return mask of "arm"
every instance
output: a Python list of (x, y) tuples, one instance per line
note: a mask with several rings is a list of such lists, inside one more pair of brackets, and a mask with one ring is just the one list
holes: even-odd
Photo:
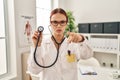
[[(40, 74), (38, 73), (44, 69), (40, 67), (35, 63), (34, 58), (34, 49), (36, 48), (32, 47), (31, 46), (31, 51), (30, 55), (28, 59), (28, 71), (33, 74)], [(42, 65), (43, 65), (43, 61), (41, 51), (42, 53), (42, 47), (38, 47), (36, 53), (36, 58), (38, 63)]]
[[(78, 55), (78, 57), (77, 55), (78, 59), (83, 58), (81, 59), (86, 59), (92, 57), (93, 56), (93, 52), (86, 38), (82, 35), (78, 33), (70, 32), (68, 32), (69, 38), (68, 36), (68, 41), (69, 43), (73, 42), (78, 44), (75, 49), (75, 50)], [(79, 55), (80, 53), (80, 57)]]
[(84, 37), (84, 41), (79, 43), (78, 44), (78, 48), (79, 46), (78, 51), (79, 53), (80, 51), (80, 58), (83, 59), (87, 59), (93, 56), (93, 51), (89, 44), (87, 39)]

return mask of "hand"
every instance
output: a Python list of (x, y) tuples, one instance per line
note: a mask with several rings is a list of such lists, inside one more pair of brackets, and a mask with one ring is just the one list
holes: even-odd
[[(37, 44), (38, 37), (39, 33), (38, 31), (35, 31), (32, 37), (32, 40), (35, 47)], [(42, 41), (42, 34), (41, 32), (40, 38), (38, 44), (38, 46), (40, 46)]]
[(68, 37), (68, 41), (69, 43), (73, 42), (78, 43), (79, 42), (83, 42), (84, 41), (84, 37), (81, 35), (77, 33), (73, 32), (69, 32), (67, 33)]

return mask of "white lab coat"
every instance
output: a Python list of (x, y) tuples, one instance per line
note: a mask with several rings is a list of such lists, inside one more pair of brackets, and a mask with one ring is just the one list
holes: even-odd
[[(67, 41), (67, 38), (66, 38), (61, 45), (59, 51), (59, 56), (57, 62), (52, 67), (48, 68), (42, 68), (37, 65), (36, 64), (34, 61), (33, 57), (34, 49), (36, 48), (32, 47), (31, 49), (31, 53), (30, 56), (28, 60), (28, 71), (29, 71), (34, 74), (39, 74), (40, 72), (44, 73), (42, 75), (43, 79), (41, 80), (78, 80), (77, 69), (77, 60), (82, 59), (80, 58), (85, 59), (89, 58), (93, 56), (93, 52), (89, 45), (88, 44), (87, 40), (85, 38), (84, 42), (78, 43), (70, 43), (70, 45)], [(54, 44), (54, 43), (51, 38), (47, 38), (49, 39), (42, 41), (41, 46), (37, 48), (36, 54), (36, 58), (39, 64), (47, 66), (52, 64), (55, 60), (57, 54), (57, 50)], [(66, 55), (68, 55), (68, 50), (72, 51), (70, 52), (76, 55), (75, 59), (76, 58), (74, 62), (68, 62), (67, 59)]]

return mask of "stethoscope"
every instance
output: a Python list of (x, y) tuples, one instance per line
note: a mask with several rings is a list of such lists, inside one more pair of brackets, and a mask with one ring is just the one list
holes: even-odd
[[(34, 52), (34, 60), (35, 62), (39, 67), (46, 68), (52, 67), (57, 61), (58, 60), (59, 52), (60, 45), (62, 44), (65, 39), (64, 37), (63, 40), (59, 43), (57, 42), (53, 35), (52, 36), (53, 39), (58, 46), (57, 50), (57, 54), (54, 62), (51, 64), (47, 66), (46, 66), (39, 64), (37, 60), (36, 59), (36, 52), (39, 40), (40, 40), (40, 36), (44, 29), (41, 25), (40, 27), (39, 25), (38, 30), (39, 33), (37, 42)], [(49, 26), (48, 25), (48, 27), (49, 27)], [(50, 30), (50, 32), (51, 32), (51, 31)]]

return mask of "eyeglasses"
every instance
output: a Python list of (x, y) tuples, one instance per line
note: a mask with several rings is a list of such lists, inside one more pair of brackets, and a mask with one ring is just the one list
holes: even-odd
[(59, 23), (61, 26), (65, 26), (67, 23), (67, 21), (63, 21), (65, 20), (61, 21), (50, 21), (53, 26), (58, 26)]

